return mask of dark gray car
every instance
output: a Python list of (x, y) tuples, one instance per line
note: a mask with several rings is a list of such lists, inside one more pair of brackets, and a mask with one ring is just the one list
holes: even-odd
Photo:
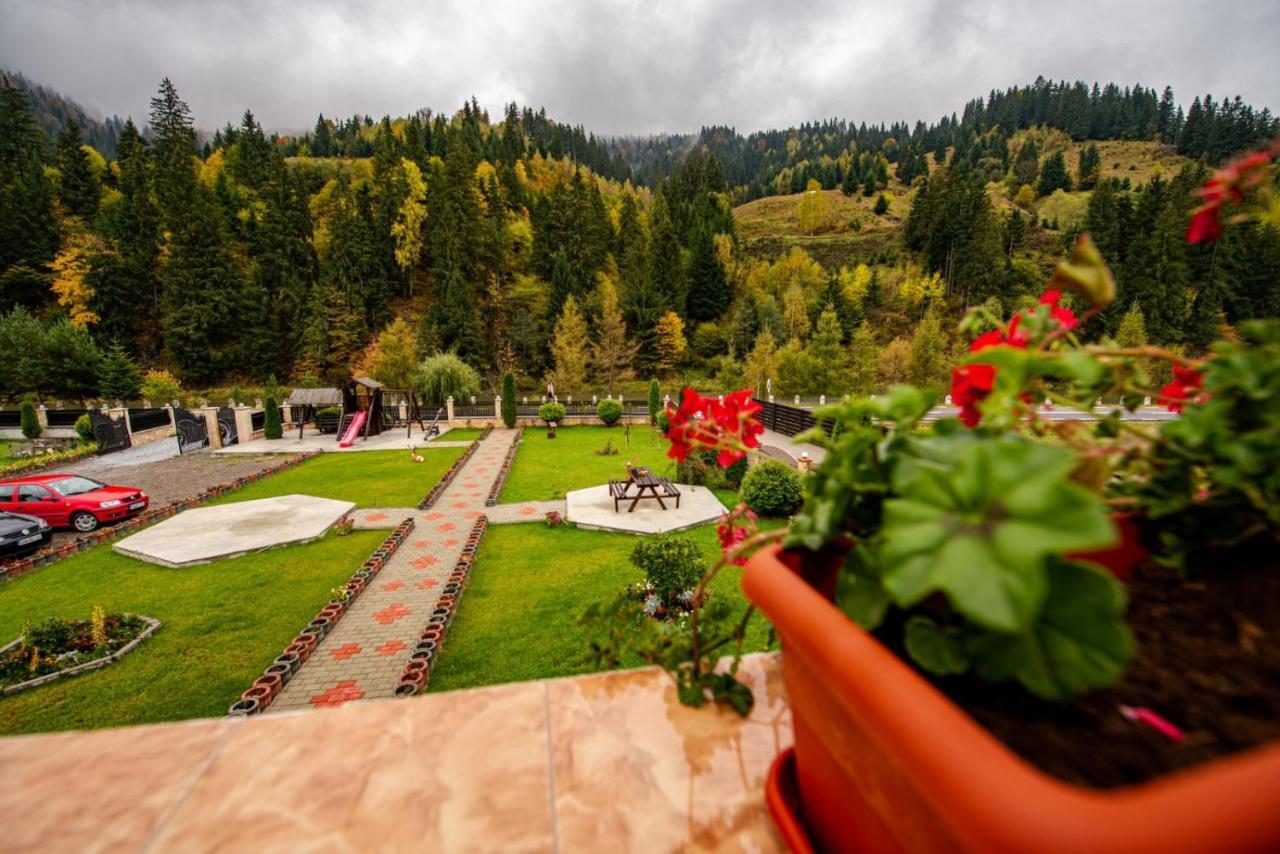
[(25, 556), (48, 544), (52, 536), (52, 529), (44, 520), (24, 514), (0, 511), (0, 559)]

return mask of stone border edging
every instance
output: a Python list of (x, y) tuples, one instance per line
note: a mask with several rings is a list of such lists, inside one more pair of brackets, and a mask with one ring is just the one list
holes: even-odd
[[(1, 693), (6, 696), (50, 683), (64, 677), (99, 669), (117, 661), (136, 647), (163, 625), (160, 621), (143, 615), (131, 615), (136, 616), (147, 624), (146, 628), (135, 638), (112, 654), (95, 659), (80, 665), (5, 687)], [(20, 644), (23, 639), (19, 638), (0, 649), (0, 655)]]
[(433, 668), (443, 647), (444, 637), (456, 614), (459, 601), (469, 579), (471, 568), (488, 525), (488, 516), (481, 515), (474, 524), (452, 573), (448, 577), (439, 599), (394, 689), (394, 694), (397, 698), (414, 696), (425, 691)]
[(26, 558), (6, 563), (0, 561), (0, 582), (10, 580), (65, 559), (78, 552), (85, 551), (188, 509), (192, 509), (220, 496), (272, 475), (296, 466), (324, 452), (318, 450), (305, 453), (255, 473), (216, 485), (197, 495), (163, 507), (150, 508), (138, 515), (80, 536), (56, 548), (46, 550)]
[(524, 428), (520, 427), (500, 467), (485, 503), (486, 506), (493, 506), (497, 504), (522, 439)]
[(422, 500), (415, 506), (419, 510), (427, 510), (431, 508), (445, 490), (449, 486), (465, 464), (476, 451), (481, 443), (494, 429), (490, 426), (485, 428), (481, 435), (474, 440), (441, 477)]
[(228, 717), (246, 716), (263, 712), (337, 624), (354, 602), (414, 529), (415, 525), (413, 518), (409, 517), (399, 524), (351, 577), (346, 584), (347, 595), (343, 600), (332, 599), (265, 670), (229, 709)]

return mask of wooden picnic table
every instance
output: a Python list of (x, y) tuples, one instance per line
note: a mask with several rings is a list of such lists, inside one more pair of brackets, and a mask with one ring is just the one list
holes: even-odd
[[(615, 502), (615, 513), (620, 502), (627, 499), (632, 500), (627, 512), (633, 512), (640, 501), (646, 499), (655, 499), (663, 510), (668, 509), (662, 498), (675, 498), (678, 509), (680, 492), (668, 481), (653, 474), (649, 468), (641, 466), (633, 466), (627, 465), (628, 480), (620, 482), (611, 482), (611, 492)], [(631, 492), (631, 486), (635, 486), (635, 493)]]

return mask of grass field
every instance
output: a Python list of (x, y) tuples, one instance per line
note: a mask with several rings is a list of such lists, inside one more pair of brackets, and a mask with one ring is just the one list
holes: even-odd
[[(431, 678), (430, 690), (439, 691), (574, 674), (591, 670), (586, 639), (578, 619), (590, 603), (609, 600), (628, 585), (643, 582), (643, 574), (627, 560), (637, 540), (636, 536), (569, 528), (549, 529), (540, 524), (490, 526), (473, 569), (471, 580), (446, 639), (445, 650)], [(729, 597), (740, 608), (746, 605), (739, 588), (740, 568), (724, 569), (711, 585), (715, 595)], [(714, 527), (710, 525), (675, 535), (696, 540), (710, 561), (717, 559), (718, 547)], [(747, 641), (748, 652), (766, 648), (768, 624), (757, 615), (750, 626)]]
[[(25, 622), (37, 623), (48, 617), (87, 618), (95, 603), (108, 610), (140, 613), (161, 620), (164, 626), (134, 652), (109, 667), (0, 700), (0, 734), (106, 727), (219, 715), (240, 695), (330, 597), (330, 590), (344, 582), (385, 536), (385, 532), (358, 531), (346, 537), (327, 536), (320, 541), (182, 569), (167, 568), (120, 556), (104, 545), (0, 586), (0, 645), (18, 636)], [(348, 454), (335, 457), (361, 457), (369, 454)]]
[(261, 480), (212, 503), (222, 503), (265, 498), (295, 493), (356, 502), (358, 507), (413, 507), (419, 502), (465, 449), (460, 447), (443, 448), (418, 448), (426, 460), (416, 464), (407, 451), (376, 451), (323, 454), (287, 471)]
[[(601, 426), (573, 426), (556, 429), (556, 439), (548, 439), (542, 427), (526, 429), (500, 499), (500, 503), (562, 499), (567, 491), (598, 485), (624, 477), (626, 462), (648, 466), (661, 476), (674, 476), (675, 464), (666, 454), (668, 442), (647, 426), (631, 425), (628, 442), (626, 428), (620, 425), (612, 428)], [(604, 457), (596, 454), (609, 440), (620, 453)]]
[(453, 428), (441, 434), (439, 441), (473, 441), (479, 437), (484, 430), (481, 428)]

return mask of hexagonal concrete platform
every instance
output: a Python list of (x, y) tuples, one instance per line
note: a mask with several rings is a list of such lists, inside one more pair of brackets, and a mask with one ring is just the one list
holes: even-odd
[(567, 518), (581, 528), (626, 532), (640, 534), (656, 534), (682, 530), (719, 519), (726, 509), (711, 490), (700, 486), (678, 485), (681, 495), (680, 505), (678, 510), (673, 499), (664, 499), (668, 509), (664, 510), (652, 499), (641, 500), (633, 512), (628, 512), (630, 501), (623, 501), (616, 512), (614, 502), (606, 485), (567, 492)]
[(181, 567), (234, 557), (268, 548), (318, 539), (335, 522), (356, 507), (355, 503), (295, 494), (194, 509), (183, 512), (114, 544), (114, 551), (141, 560), (172, 567)]

